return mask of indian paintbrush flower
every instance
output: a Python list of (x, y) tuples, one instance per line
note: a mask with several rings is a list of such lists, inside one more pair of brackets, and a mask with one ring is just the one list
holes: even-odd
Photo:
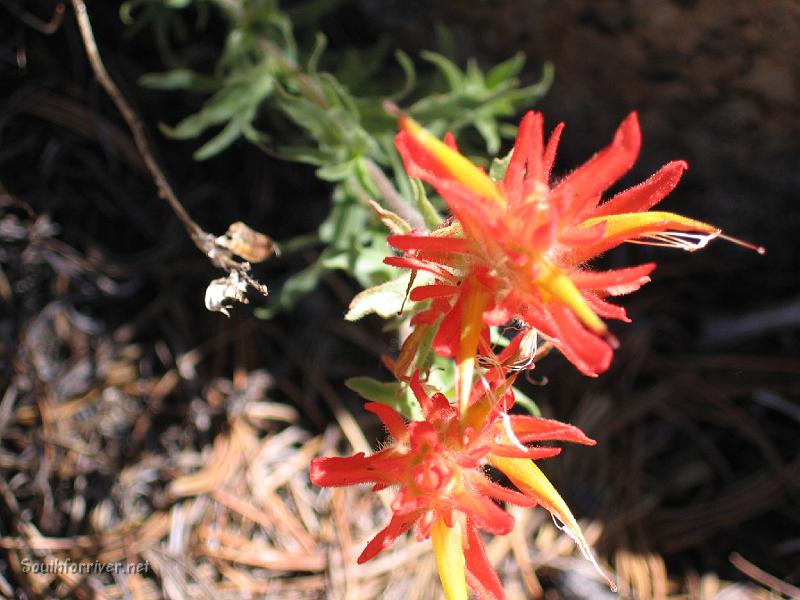
[(714, 226), (676, 214), (649, 210), (675, 187), (688, 165), (682, 161), (671, 161), (647, 180), (602, 202), (602, 194), (633, 166), (639, 152), (641, 137), (636, 113), (631, 113), (620, 125), (610, 145), (554, 185), (550, 176), (563, 126), (557, 126), (545, 145), (542, 114), (530, 112), (523, 118), (504, 178), (496, 182), (459, 152), (451, 135), (442, 142), (409, 117), (399, 112), (400, 129), (396, 142), (409, 176), (431, 183), (449, 206), (455, 220), (432, 232), (389, 236), (390, 244), (405, 254), (385, 259), (386, 264), (434, 273), (435, 283), (411, 290), (411, 300), (433, 299), (432, 308), (416, 317), (415, 323), (431, 326), (443, 317), (433, 346), (438, 353), (457, 359), (464, 391), (471, 385), (472, 361), (487, 327), (517, 320), (542, 333), (584, 374), (595, 375), (607, 369), (616, 343), (603, 318), (629, 320), (624, 309), (604, 299), (633, 292), (649, 281), (654, 263), (598, 272), (587, 265), (590, 260), (625, 241), (696, 250), (723, 234)]
[[(370, 403), (365, 406), (382, 420), (392, 440), (377, 454), (314, 459), (309, 473), (313, 482), (326, 487), (371, 483), (374, 491), (396, 486), (390, 522), (367, 545), (358, 560), (362, 564), (390, 546), (401, 535), (413, 529), (418, 540), (431, 538), (442, 584), (448, 600), (466, 600), (469, 586), (482, 600), (503, 598), (501, 583), (487, 558), (480, 532), (499, 535), (510, 533), (515, 521), (496, 502), (545, 507), (591, 562), (600, 570), (577, 523), (563, 499), (534, 462), (560, 453), (559, 447), (529, 445), (541, 441), (567, 441), (590, 445), (595, 443), (574, 426), (550, 420), (507, 413), (514, 402), (513, 384), (518, 372), (532, 366), (539, 332), (585, 374), (594, 376), (608, 368), (616, 342), (603, 319), (628, 320), (625, 310), (605, 299), (633, 292), (649, 281), (654, 263), (603, 271), (591, 269), (588, 262), (625, 241), (696, 250), (719, 236), (763, 252), (764, 250), (725, 236), (714, 226), (672, 213), (649, 210), (674, 189), (688, 165), (682, 161), (670, 162), (645, 181), (604, 201), (602, 195), (633, 166), (642, 140), (635, 112), (621, 123), (610, 145), (557, 183), (550, 176), (563, 126), (559, 124), (545, 144), (542, 114), (530, 112), (524, 117), (503, 178), (496, 181), (459, 152), (450, 134), (442, 142), (394, 106), (401, 128), (395, 141), (409, 176), (431, 183), (451, 210), (453, 217), (430, 232), (411, 231), (405, 222), (398, 231), (397, 218), (389, 243), (404, 254), (385, 258), (387, 264), (412, 270), (409, 299), (430, 303), (411, 318), (412, 329), (396, 360), (385, 359), (397, 378), (411, 386), (424, 418), (410, 422), (386, 404)], [(429, 394), (420, 377), (429, 348), (455, 361), (455, 403), (440, 393)], [(511, 322), (522, 324), (523, 330), (496, 356), (488, 329)], [(489, 465), (502, 472), (516, 489), (494, 482), (485, 469)], [(414, 287), (414, 276), (424, 270), (434, 278)]]
[[(387, 526), (370, 541), (358, 559), (359, 564), (367, 561), (393, 544), (396, 539), (413, 528), (418, 541), (431, 538), (441, 580), (448, 600), (467, 599), (467, 585), (482, 599), (503, 599), (502, 586), (487, 557), (479, 531), (500, 535), (508, 534), (514, 527), (514, 518), (500, 507), (494, 500), (530, 507), (540, 504), (563, 524), (563, 528), (578, 544), (585, 556), (594, 562), (591, 552), (578, 524), (564, 501), (533, 460), (556, 456), (561, 448), (525, 445), (542, 441), (566, 441), (590, 445), (595, 443), (576, 427), (556, 421), (506, 413), (514, 401), (512, 380), (495, 374), (471, 391), (471, 402), (463, 415), (441, 392), (428, 395), (416, 372), (409, 382), (422, 410), (424, 420), (408, 422), (392, 408), (385, 404), (368, 403), (365, 408), (380, 417), (392, 440), (380, 451), (368, 457), (361, 453), (345, 458), (333, 457), (317, 458), (311, 463), (310, 475), (313, 483), (323, 486), (346, 486), (371, 482), (374, 492), (396, 485), (397, 493), (391, 505), (392, 516)], [(506, 475), (518, 490), (509, 488), (492, 481), (483, 469), (490, 464)]]

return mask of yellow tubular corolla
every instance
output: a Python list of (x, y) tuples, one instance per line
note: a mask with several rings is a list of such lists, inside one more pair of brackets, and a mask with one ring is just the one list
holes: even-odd
[(605, 232), (605, 237), (612, 237), (648, 226), (662, 226), (666, 224), (672, 229), (676, 229), (680, 231), (695, 231), (713, 235), (721, 230), (712, 225), (676, 214), (667, 212), (651, 211), (649, 212), (616, 214), (592, 218), (581, 223), (581, 227), (587, 228), (600, 223), (604, 223), (606, 227)]
[(460, 525), (457, 520), (452, 529), (448, 527), (441, 518), (436, 521), (431, 531), (431, 537), (438, 571), (445, 594), (447, 600), (468, 600), (468, 594), (466, 582), (465, 561), (462, 544), (462, 537)]
[(409, 134), (432, 154), (442, 163), (455, 179), (476, 193), (494, 201), (501, 207), (505, 206), (505, 199), (495, 184), (487, 174), (468, 159), (437, 138), (409, 116), (404, 115), (399, 118), (400, 127)]
[(521, 490), (533, 496), (539, 503), (553, 514), (563, 523), (583, 539), (579, 526), (567, 505), (554, 487), (544, 474), (532, 460), (520, 458), (511, 458), (489, 455), (489, 459), (492, 465), (499, 469)]
[(591, 562), (599, 574), (605, 578), (612, 590), (616, 592), (616, 585), (600, 567), (595, 559), (590, 547), (583, 534), (579, 525), (564, 500), (544, 474), (533, 461), (528, 459), (501, 457), (489, 454), (488, 458), (489, 462), (508, 476), (514, 485), (527, 495), (533, 498), (564, 525), (560, 529), (566, 533), (576, 544), (585, 558)]
[(484, 327), (483, 313), (489, 300), (489, 292), (477, 282), (471, 282), (469, 290), (464, 299), (461, 315), (459, 349), (456, 359), (457, 365), (456, 371), (457, 377), (456, 383), (460, 414), (463, 422), (467, 415), (474, 371), (475, 361), (481, 333)]
[(543, 299), (547, 300), (548, 295), (554, 297), (571, 309), (584, 325), (596, 334), (602, 335), (606, 333), (607, 327), (603, 321), (595, 314), (572, 281), (565, 273), (545, 259), (539, 259), (540, 272), (535, 281), (536, 285), (545, 293)]

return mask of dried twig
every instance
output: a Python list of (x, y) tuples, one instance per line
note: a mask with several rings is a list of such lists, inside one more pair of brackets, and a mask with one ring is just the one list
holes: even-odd
[(166, 200), (176, 215), (184, 225), (194, 242), (203, 252), (207, 254), (210, 234), (206, 233), (189, 215), (177, 197), (163, 172), (155, 159), (147, 141), (143, 125), (137, 115), (117, 87), (109, 75), (103, 63), (98, 50), (84, 0), (73, 0), (72, 2), (87, 56), (97, 80), (109, 95), (131, 130), (135, 142), (158, 189), (160, 197)]
[(791, 598), (800, 598), (800, 588), (792, 585), (766, 572), (744, 558), (740, 554), (733, 552), (729, 558), (730, 562), (740, 571), (749, 577), (768, 588), (781, 594)]
[[(225, 300), (247, 302), (244, 292), (249, 284), (265, 296), (268, 288), (250, 276), (250, 262), (235, 260), (234, 255), (247, 259), (247, 255), (237, 251), (231, 243), (230, 230), (226, 236), (217, 237), (203, 230), (190, 216), (178, 198), (155, 158), (148, 142), (142, 122), (109, 75), (100, 56), (84, 1), (72, 0), (81, 36), (88, 59), (97, 80), (108, 94), (128, 125), (137, 148), (158, 190), (159, 196), (165, 200), (182, 223), (196, 246), (218, 267), (228, 272), (230, 277), (213, 281), (206, 295), (207, 308), (227, 314)], [(270, 250), (262, 259), (268, 256), (276, 248), (267, 237), (251, 230), (241, 223), (235, 223), (230, 227), (245, 228), (248, 234), (258, 236)]]
[(49, 21), (45, 21), (20, 7), (17, 3), (3, 0), (2, 4), (14, 15), (18, 17), (26, 25), (45, 35), (51, 35), (57, 31), (62, 23), (65, 10), (64, 4), (60, 2), (54, 7), (53, 12)]

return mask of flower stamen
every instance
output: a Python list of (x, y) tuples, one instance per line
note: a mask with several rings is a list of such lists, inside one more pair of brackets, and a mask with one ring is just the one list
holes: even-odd
[(719, 231), (711, 233), (697, 233), (673, 231), (664, 231), (666, 232), (649, 233), (638, 238), (633, 238), (625, 241), (629, 243), (634, 244), (681, 249), (689, 252), (693, 252), (703, 248), (714, 239), (721, 236)]

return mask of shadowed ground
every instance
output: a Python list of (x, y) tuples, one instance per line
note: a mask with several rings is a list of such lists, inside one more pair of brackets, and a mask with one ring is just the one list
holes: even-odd
[[(0, 594), (23, 597), (132, 597), (432, 598), (436, 575), (428, 544), (400, 543), (392, 553), (357, 568), (354, 557), (387, 518), (386, 508), (364, 489), (320, 490), (309, 486), (306, 469), (311, 456), (374, 448), (384, 434), (341, 382), (349, 375), (380, 374), (379, 355), (397, 350), (378, 322), (344, 323), (340, 317), (358, 285), (335, 274), (291, 313), (265, 323), (240, 306), (231, 320), (203, 310), (203, 290), (215, 273), (156, 194), (124, 123), (90, 73), (71, 13), (51, 36), (31, 27), (27, 15), (49, 19), (53, 4), (32, 2), (23, 16), (10, 0), (2, 3), (0, 130), (0, 359)], [(513, 2), (468, 4), (455, 2), (406, 3), (363, 1), (344, 4), (320, 23), (335, 45), (367, 45), (383, 35), (410, 52), (434, 46), (432, 22), (446, 22), (462, 54), (490, 63), (520, 50), (528, 52), (531, 82), (545, 59), (555, 62), (556, 83), (541, 105), (549, 125), (568, 123), (555, 173), (564, 173), (605, 144), (629, 109), (640, 110), (644, 140), (641, 160), (624, 186), (639, 181), (669, 159), (686, 158), (691, 169), (664, 208), (716, 223), (729, 233), (768, 246), (765, 258), (719, 242), (695, 255), (629, 246), (604, 259), (611, 265), (657, 260), (654, 281), (626, 303), (634, 324), (614, 326), (623, 343), (610, 373), (588, 381), (555, 354), (540, 363), (528, 388), (546, 415), (579, 425), (600, 443), (594, 448), (568, 448), (558, 460), (543, 464), (629, 595), (644, 598), (684, 593), (703, 599), (757, 593), (753, 578), (789, 595), (800, 582), (800, 525), (798, 515), (800, 388), (800, 298), (798, 294), (798, 64), (800, 18), (794, 3), (696, 2)], [(314, 230), (327, 211), (327, 190), (308, 167), (280, 162), (243, 143), (203, 164), (190, 160), (195, 145), (163, 139), (156, 123), (172, 123), (198, 108), (201, 98), (146, 91), (135, 84), (141, 74), (164, 67), (150, 34), (125, 32), (115, 9), (95, 2), (90, 8), (109, 71), (143, 118), (164, 167), (195, 220), (217, 234), (240, 219), (280, 240)], [(516, 533), (491, 543), (490, 554), (506, 583), (508, 597), (599, 598), (606, 592), (540, 509), (519, 515)], [(146, 576), (47, 576), (22, 573), (22, 559), (149, 560), (154, 568)], [(314, 258), (313, 250), (268, 261), (256, 274), (274, 288)], [(185, 47), (213, 63), (214, 29)]]

